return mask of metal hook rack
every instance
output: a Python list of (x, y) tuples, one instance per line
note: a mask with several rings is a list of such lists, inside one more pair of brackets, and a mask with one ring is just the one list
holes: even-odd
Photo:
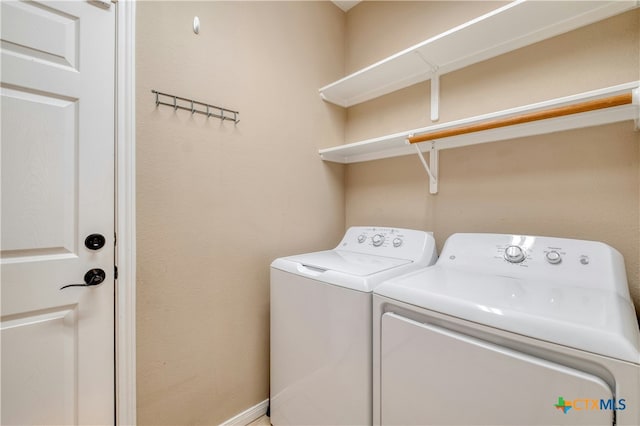
[[(163, 105), (171, 107), (175, 110), (179, 109), (189, 111), (193, 114), (200, 114), (220, 119), (223, 121), (227, 120), (232, 121), (236, 124), (240, 123), (239, 115), (239, 111), (236, 111), (198, 101), (169, 94), (160, 92), (155, 90), (150, 90), (155, 96), (155, 102), (156, 106)], [(172, 102), (164, 102), (161, 98), (162, 96), (167, 97), (172, 99)], [(198, 109), (196, 106), (204, 107), (204, 109)], [(180, 101), (184, 104), (182, 105), (178, 102)], [(185, 102), (188, 106), (184, 106)]]

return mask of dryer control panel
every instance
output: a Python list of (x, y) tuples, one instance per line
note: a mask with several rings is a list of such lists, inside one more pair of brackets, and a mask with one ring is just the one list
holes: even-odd
[(342, 240), (336, 248), (336, 250), (346, 250), (361, 253), (372, 254), (381, 256), (405, 259), (416, 260), (422, 259), (426, 255), (431, 256), (435, 251), (435, 242), (432, 233), (423, 231), (399, 228), (375, 227), (369, 227), (355, 226), (348, 229)]
[(621, 295), (628, 294), (623, 258), (617, 250), (601, 242), (523, 235), (491, 234), (453, 234), (446, 242), (438, 263), (444, 265), (516, 278), (551, 280), (567, 283), (577, 283), (584, 288), (605, 288), (615, 286)]

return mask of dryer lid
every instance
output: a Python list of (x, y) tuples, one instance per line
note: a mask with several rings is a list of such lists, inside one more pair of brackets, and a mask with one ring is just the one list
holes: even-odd
[(386, 281), (374, 290), (376, 294), (433, 311), (546, 341), (635, 363), (640, 363), (640, 336), (633, 306), (630, 302), (611, 289), (586, 288), (562, 282), (495, 275), (437, 265)]
[(413, 263), (412, 260), (386, 257), (335, 249), (330, 250), (291, 256), (284, 259), (285, 260), (297, 263), (305, 267), (315, 269), (321, 271), (333, 271), (345, 274), (363, 277), (378, 273), (401, 266)]

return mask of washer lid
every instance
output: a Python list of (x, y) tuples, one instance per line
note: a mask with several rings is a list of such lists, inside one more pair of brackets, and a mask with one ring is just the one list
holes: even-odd
[(436, 265), (387, 281), (376, 288), (374, 293), (423, 308), (538, 339), (635, 363), (640, 363), (640, 336), (633, 306), (629, 301), (611, 289), (586, 288), (564, 282), (503, 276)]
[(414, 262), (407, 259), (399, 259), (334, 249), (330, 250), (298, 255), (287, 257), (284, 260), (295, 262), (305, 267), (314, 269), (322, 272), (327, 271), (333, 271), (362, 277), (374, 274)]

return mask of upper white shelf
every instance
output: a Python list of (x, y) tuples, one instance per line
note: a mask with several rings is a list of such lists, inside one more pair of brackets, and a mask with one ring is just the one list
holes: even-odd
[(325, 100), (344, 107), (349, 107), (429, 79), (434, 75), (441, 75), (502, 54), (607, 18), (637, 7), (640, 1), (636, 0), (592, 1), (536, 1), (518, 0), (431, 38), (341, 79), (320, 89), (320, 95)]
[(518, 116), (525, 113), (529, 113), (605, 98), (611, 96), (632, 93), (634, 101), (630, 104), (569, 115), (505, 127), (443, 138), (418, 144), (421, 151), (432, 151), (529, 136), (632, 120), (640, 121), (640, 82), (636, 81), (606, 88), (487, 114), (411, 130), (353, 143), (320, 150), (319, 154), (323, 160), (341, 163), (353, 163), (412, 154), (416, 153), (415, 146), (411, 146), (406, 139), (412, 135), (418, 135), (442, 130), (453, 129), (494, 120)]

